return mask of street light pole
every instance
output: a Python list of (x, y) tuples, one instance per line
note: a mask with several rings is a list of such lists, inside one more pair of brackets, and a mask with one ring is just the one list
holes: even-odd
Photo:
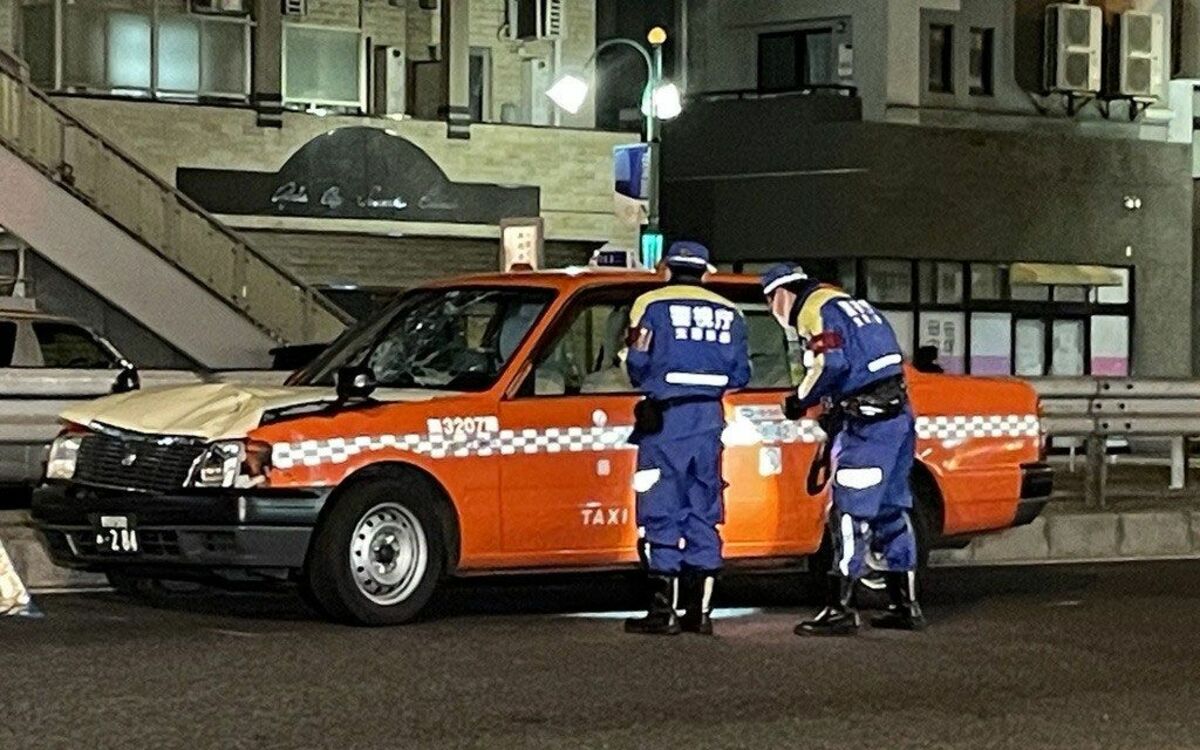
[[(625, 46), (636, 50), (646, 64), (647, 82), (642, 98), (645, 120), (644, 124), (646, 151), (643, 179), (647, 181), (647, 216), (639, 240), (643, 262), (652, 266), (658, 262), (662, 249), (660, 213), (661, 129), (662, 120), (678, 116), (682, 105), (678, 88), (666, 82), (663, 73), (663, 45), (667, 38), (666, 30), (656, 26), (647, 33), (648, 46), (630, 39), (619, 38), (606, 40), (598, 44), (583, 66), (585, 71), (592, 67), (601, 52), (615, 46)], [(573, 75), (563, 75), (546, 93), (557, 105), (572, 113), (577, 113), (586, 100), (588, 85), (584, 79)]]
[(648, 163), (649, 176), (647, 222), (642, 234), (658, 234), (660, 230), (660, 153), (661, 141), (657, 102), (654, 95), (663, 81), (663, 68), (662, 45), (666, 38), (666, 33), (661, 27), (655, 27), (648, 34), (652, 55), (647, 88), (649, 93), (650, 105), (646, 114), (645, 128), (648, 154)]

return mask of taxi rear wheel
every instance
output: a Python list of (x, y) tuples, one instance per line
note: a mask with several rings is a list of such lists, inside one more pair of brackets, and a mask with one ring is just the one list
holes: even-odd
[(316, 531), (308, 555), (302, 588), (322, 612), (334, 620), (363, 625), (388, 625), (405, 623), (416, 617), (427, 604), (444, 572), (446, 556), (437, 499), (424, 482), (384, 478), (362, 481), (340, 494)]

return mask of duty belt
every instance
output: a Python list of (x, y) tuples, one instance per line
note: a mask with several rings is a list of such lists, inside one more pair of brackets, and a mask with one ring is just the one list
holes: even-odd
[(834, 400), (827, 401), (823, 412), (817, 419), (818, 424), (827, 437), (819, 447), (811, 463), (806, 483), (808, 495), (816, 495), (823, 491), (830, 479), (833, 446), (837, 436), (849, 420), (868, 422), (883, 421), (899, 415), (909, 403), (903, 376), (895, 376), (876, 381), (853, 393)]
[(683, 396), (664, 399), (657, 399), (647, 396), (637, 403), (634, 408), (635, 422), (635, 433), (639, 435), (654, 435), (660, 433), (663, 427), (663, 415), (672, 408), (679, 406), (696, 403), (720, 403), (721, 396), (697, 395)]

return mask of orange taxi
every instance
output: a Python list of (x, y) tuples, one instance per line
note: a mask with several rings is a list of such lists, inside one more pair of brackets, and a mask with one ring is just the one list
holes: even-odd
[[(436, 283), (401, 294), (385, 311), (350, 330), (281, 388), (202, 384), (113, 395), (64, 412), (65, 429), (50, 449), (46, 485), (37, 493), (32, 514), (56, 563), (106, 573), (120, 590), (157, 578), (298, 582), (310, 601), (333, 619), (368, 624), (401, 623), (417, 615), (446, 576), (515, 571), (597, 570), (636, 566), (633, 478), (635, 451), (628, 441), (636, 395), (624, 371), (623, 348), (632, 301), (663, 281), (650, 273), (571, 269), (468, 277)], [(918, 536), (923, 555), (932, 546), (1028, 522), (1038, 514), (1050, 491), (1049, 471), (1039, 462), (1041, 438), (1036, 394), (1022, 381), (908, 373), (920, 440), (914, 474)], [(725, 399), (725, 552), (730, 565), (795, 562), (823, 552), (827, 497), (807, 495), (804, 481), (821, 432), (814, 418), (787, 421), (780, 407), (795, 375), (787, 338), (765, 307), (755, 279), (718, 274), (710, 286), (741, 305), (748, 323), (753, 374), (750, 387)]]

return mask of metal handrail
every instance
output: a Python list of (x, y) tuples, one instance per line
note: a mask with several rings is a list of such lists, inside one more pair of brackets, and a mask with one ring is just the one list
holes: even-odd
[[(37, 113), (26, 113), (19, 98), (9, 116), (15, 123), (16, 143), (10, 141), (0, 127), (0, 141), (84, 202), (92, 206), (144, 245), (239, 311), (260, 328), (279, 341), (288, 342), (329, 338), (352, 319), (290, 271), (256, 250), (241, 236), (231, 230), (192, 199), (142, 165), (95, 130), (72, 115), (23, 78), (19, 61), (0, 50), (0, 83), (7, 81), (19, 95), (27, 96), (51, 113), (58, 128), (58, 164), (48, 164), (49, 159), (40, 158), (36, 148), (26, 148), (20, 142), (27, 115), (37, 118)], [(230, 260), (237, 263), (239, 254), (263, 267), (293, 289), (293, 300), (298, 309), (271, 316), (277, 321), (300, 321), (299, 331), (272, 325), (254, 313), (244, 268), (234, 268), (230, 282), (233, 289), (221, 289), (216, 281), (188, 266), (186, 255), (172, 256), (145, 237), (141, 231), (103, 207), (104, 196), (89, 194), (76, 184), (74, 168), (66, 156), (68, 129), (86, 136), (101, 154), (110, 154), (142, 180), (156, 188), (164, 201), (173, 201), (184, 210), (201, 220), (208, 230), (236, 248)], [(167, 227), (168, 220), (164, 217), (163, 228), (164, 237), (180, 227)]]
[(804, 97), (824, 95), (835, 95), (847, 98), (853, 98), (858, 96), (858, 89), (855, 85), (837, 84), (811, 84), (799, 88), (782, 90), (738, 89), (706, 91), (698, 92), (687, 97), (688, 101), (757, 100), (796, 97)]

